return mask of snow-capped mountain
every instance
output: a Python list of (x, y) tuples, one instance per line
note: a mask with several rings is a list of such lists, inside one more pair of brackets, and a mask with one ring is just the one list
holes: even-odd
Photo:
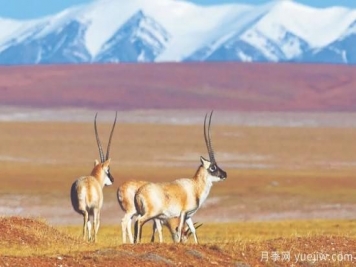
[(84, 35), (86, 28), (78, 21), (73, 20), (65, 23), (62, 27), (43, 36), (37, 36), (36, 34), (44, 29), (46, 25), (40, 25), (31, 30), (32, 34), (25, 38), (21, 38), (21, 41), (13, 40), (5, 44), (6, 48), (0, 52), (0, 62), (3, 64), (23, 64), (54, 63), (68, 63), (87, 62), (91, 59), (84, 42)]
[(97, 56), (94, 59), (95, 62), (154, 62), (156, 58), (166, 47), (170, 38), (169, 33), (158, 23), (154, 19), (147, 16), (140, 10), (135, 14), (115, 32), (111, 38), (103, 44), (101, 49)]
[(132, 0), (128, 1), (118, 0), (97, 0), (89, 4), (73, 7), (52, 16), (26, 21), (19, 21), (0, 18), (0, 64), (41, 64), (66, 63), (123, 62), (239, 61), (290, 62), (310, 62), (356, 64), (356, 10), (339, 7), (320, 9), (310, 7), (291, 1), (273, 1), (267, 4), (258, 6), (235, 4), (227, 4), (212, 6), (199, 6), (188, 2), (173, 0)]

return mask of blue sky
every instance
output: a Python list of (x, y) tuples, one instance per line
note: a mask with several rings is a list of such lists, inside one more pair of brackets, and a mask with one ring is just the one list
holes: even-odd
[[(62, 10), (74, 5), (92, 2), (94, 0), (0, 0), (0, 17), (12, 18), (17, 19), (27, 19), (36, 18), (56, 13)], [(356, 8), (356, 0), (298, 0), (297, 2), (312, 6), (319, 7), (325, 7), (334, 5), (345, 6), (349, 7)], [(262, 4), (271, 1), (267, 0), (189, 0), (192, 2), (199, 4), (207, 5), (211, 4), (228, 3), (239, 3), (258, 4)], [(131, 1), (129, 0), (120, 0), (123, 1)]]

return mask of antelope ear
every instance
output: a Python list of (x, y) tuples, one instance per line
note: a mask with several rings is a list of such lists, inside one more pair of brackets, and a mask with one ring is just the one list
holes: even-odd
[(99, 164), (101, 163), (97, 160), (95, 160), (94, 163), (94, 167), (98, 165)]
[(210, 162), (210, 161), (205, 159), (205, 158), (201, 156), (200, 158), (201, 162), (205, 169), (208, 169), (209, 168), (211, 163)]

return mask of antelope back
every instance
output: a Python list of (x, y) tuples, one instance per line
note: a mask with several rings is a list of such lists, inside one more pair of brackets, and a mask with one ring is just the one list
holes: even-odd
[(117, 199), (123, 211), (125, 211), (135, 209), (135, 206), (134, 201), (135, 195), (140, 187), (148, 183), (147, 181), (143, 181), (129, 180), (131, 181), (127, 181), (120, 185), (117, 191)]

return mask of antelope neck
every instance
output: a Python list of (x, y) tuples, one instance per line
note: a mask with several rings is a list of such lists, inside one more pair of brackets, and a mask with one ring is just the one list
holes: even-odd
[(101, 167), (101, 163), (97, 165), (93, 168), (93, 169), (91, 173), (91, 176), (95, 177), (98, 182), (100, 183), (101, 187), (104, 187), (104, 172)]
[[(212, 183), (208, 178), (208, 174), (206, 169), (202, 166), (200, 166), (197, 171), (193, 178), (193, 179), (195, 182), (195, 193), (199, 200), (198, 204), (199, 208), (206, 199), (210, 192), (211, 186), (212, 188)], [(195, 213), (194, 211), (193, 215)]]
[(201, 188), (201, 190), (209, 190), (212, 184), (210, 180), (209, 182), (207, 178), (208, 174), (206, 169), (201, 165), (196, 172), (193, 178), (193, 180), (195, 180), (197, 184), (197, 187)]

